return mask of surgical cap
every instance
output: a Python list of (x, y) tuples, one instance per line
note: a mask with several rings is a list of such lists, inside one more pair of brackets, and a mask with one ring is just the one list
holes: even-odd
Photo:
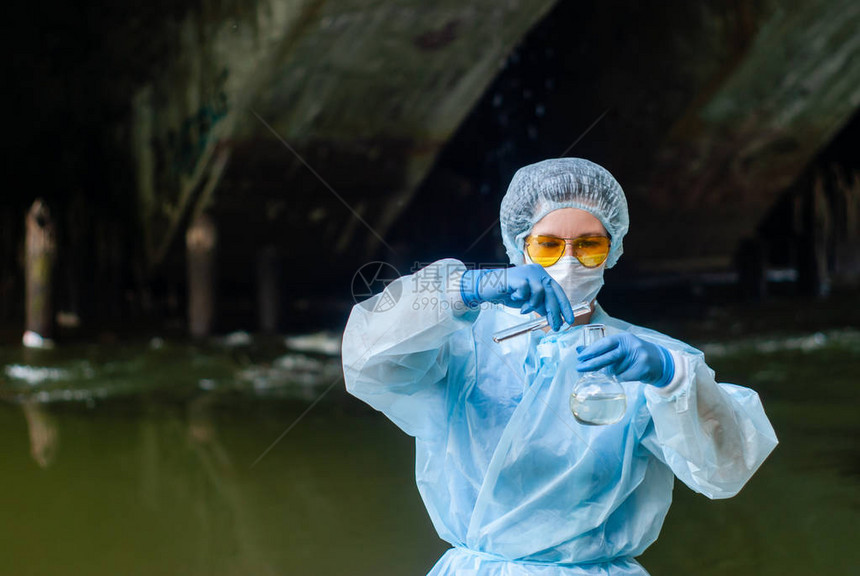
[(523, 250), (524, 240), (535, 224), (550, 212), (564, 208), (575, 208), (587, 211), (601, 222), (611, 238), (611, 247), (606, 263), (607, 268), (614, 266), (623, 251), (622, 239), (629, 229), (629, 216), (625, 195), (619, 184), (609, 172), (595, 163), (580, 158), (557, 158), (543, 161), (523, 167), (516, 172), (501, 203), (500, 216), (502, 238), (511, 264), (522, 264), (524, 257)]

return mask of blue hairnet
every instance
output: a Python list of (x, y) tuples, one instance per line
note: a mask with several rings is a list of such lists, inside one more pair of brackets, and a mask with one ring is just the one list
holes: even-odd
[(536, 223), (550, 212), (563, 208), (577, 208), (587, 211), (599, 220), (611, 237), (611, 247), (606, 263), (607, 268), (614, 266), (623, 251), (622, 239), (629, 229), (629, 216), (625, 195), (620, 185), (608, 171), (593, 162), (577, 158), (561, 158), (546, 160), (523, 167), (516, 172), (501, 203), (500, 216), (502, 239), (511, 263), (516, 265), (522, 263), (524, 258), (523, 250), (524, 240)]

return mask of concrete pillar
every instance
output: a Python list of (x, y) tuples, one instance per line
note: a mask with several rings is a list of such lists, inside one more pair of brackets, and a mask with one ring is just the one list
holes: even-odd
[(280, 296), (281, 290), (280, 281), (279, 258), (277, 248), (272, 244), (264, 246), (258, 253), (257, 260), (257, 294), (258, 326), (261, 331), (267, 333), (275, 333), (278, 328), (280, 309)]
[(188, 311), (189, 331), (192, 337), (198, 338), (205, 337), (211, 334), (214, 317), (215, 295), (215, 254), (217, 243), (217, 232), (214, 222), (207, 214), (201, 214), (191, 223), (186, 234), (186, 245), (188, 280)]
[(26, 217), (26, 260), (25, 265), (26, 287), (26, 329), (23, 340), (25, 346), (37, 348), (50, 346), (53, 335), (53, 294), (52, 285), (56, 254), (56, 230), (48, 208), (42, 200), (38, 199), (33, 204)]

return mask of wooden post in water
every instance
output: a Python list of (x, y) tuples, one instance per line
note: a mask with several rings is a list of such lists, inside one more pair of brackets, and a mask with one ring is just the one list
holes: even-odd
[(47, 206), (41, 199), (36, 199), (26, 216), (26, 261), (25, 265), (26, 287), (26, 330), (23, 339), (25, 346), (36, 348), (50, 346), (53, 333), (53, 314), (52, 287), (53, 273), (56, 256), (56, 236), (55, 227)]
[(217, 242), (217, 232), (214, 222), (207, 214), (199, 214), (190, 225), (186, 234), (186, 245), (188, 280), (188, 310), (189, 330), (192, 337), (201, 338), (210, 335), (212, 328), (214, 316), (215, 296), (215, 253)]
[(855, 171), (848, 175), (838, 167), (834, 167), (835, 182), (834, 191), (836, 207), (834, 211), (835, 245), (833, 258), (834, 262), (834, 281), (844, 285), (856, 287), (860, 286), (860, 172)]
[(806, 197), (805, 231), (801, 238), (799, 258), (799, 283), (804, 293), (817, 298), (825, 298), (830, 294), (829, 252), (832, 228), (831, 223), (831, 213), (825, 189), (826, 182), (820, 171), (814, 177), (811, 188)]
[(278, 252), (276, 246), (269, 244), (260, 249), (257, 258), (257, 301), (259, 328), (262, 332), (271, 334), (277, 332), (280, 309), (280, 281)]

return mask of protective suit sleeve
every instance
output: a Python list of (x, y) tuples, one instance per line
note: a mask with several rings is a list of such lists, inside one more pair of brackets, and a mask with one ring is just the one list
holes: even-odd
[[(460, 340), (471, 339), (471, 325), (477, 317), (479, 310), (464, 307), (460, 291), (460, 279), (466, 267), (455, 259), (445, 259), (431, 264), (412, 275), (404, 276), (389, 284), (383, 292), (354, 306), (344, 332), (342, 354), (345, 384), (347, 391), (382, 412), (407, 434), (418, 438), (429, 439), (446, 430), (448, 365), (452, 354), (453, 334), (463, 330)], [(474, 349), (465, 345), (458, 347), (457, 354), (464, 354), (463, 349)]]
[(643, 445), (673, 470), (674, 474), (693, 490), (713, 499), (728, 498), (736, 495), (778, 443), (773, 429), (764, 411), (757, 393), (749, 388), (716, 382), (714, 372), (705, 363), (703, 353), (676, 341), (664, 337), (651, 339), (669, 348), (676, 366), (676, 374), (666, 387), (645, 386), (645, 397), (651, 420), (643, 439)]

